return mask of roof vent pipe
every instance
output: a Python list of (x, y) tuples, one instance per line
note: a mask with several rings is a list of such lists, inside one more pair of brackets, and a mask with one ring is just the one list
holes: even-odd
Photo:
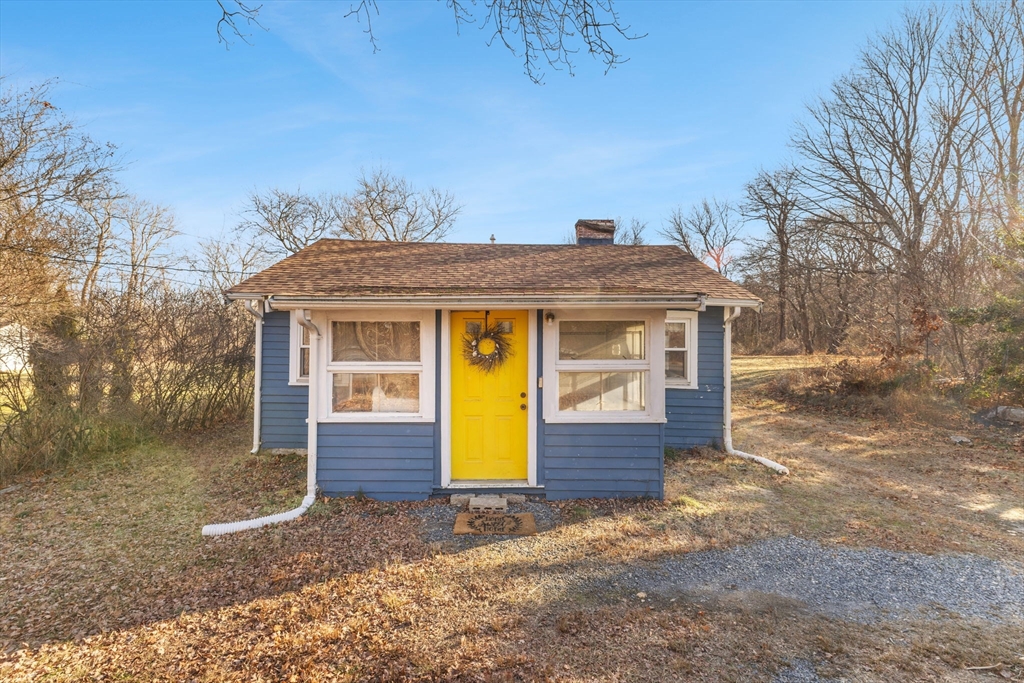
[(610, 245), (614, 244), (615, 227), (615, 221), (610, 219), (580, 219), (575, 223), (576, 239), (577, 245)]

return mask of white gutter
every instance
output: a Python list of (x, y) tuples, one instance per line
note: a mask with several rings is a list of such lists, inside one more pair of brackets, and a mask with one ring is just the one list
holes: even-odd
[[(620, 307), (626, 306), (660, 308), (672, 308), (680, 310), (700, 310), (708, 299), (702, 294), (644, 296), (613, 294), (584, 294), (545, 295), (524, 294), (516, 295), (481, 296), (461, 295), (398, 295), (376, 296), (305, 296), (271, 295), (266, 299), (274, 310), (293, 309), (345, 308), (395, 306), (418, 306), (447, 309), (467, 308), (471, 309), (508, 307), (523, 308)], [(253, 298), (254, 293), (228, 295), (234, 299)], [(732, 305), (756, 305), (756, 303), (737, 300)]]
[(244, 300), (245, 309), (255, 317), (255, 361), (254, 384), (254, 410), (253, 443), (251, 453), (255, 454), (259, 451), (261, 443), (261, 393), (262, 371), (262, 345), (264, 313), (262, 309), (263, 305), (261, 300), (259, 311), (252, 303), (251, 299)]
[(298, 317), (298, 322), (309, 330), (311, 338), (310, 349), (310, 369), (308, 427), (307, 460), (307, 493), (299, 507), (289, 511), (253, 519), (228, 523), (205, 525), (202, 530), (203, 536), (216, 536), (270, 525), (296, 519), (307, 511), (314, 504), (316, 495), (317, 425), (318, 365), (318, 355), (321, 337), (319, 329), (311, 322), (308, 309)]
[(743, 452), (734, 449), (732, 443), (731, 392), (731, 323), (742, 313), (742, 308), (737, 307), (731, 310), (727, 308), (724, 323), (724, 352), (723, 356), (724, 368), (724, 394), (723, 398), (724, 408), (724, 428), (723, 433), (724, 449), (727, 454), (756, 462), (784, 475), (788, 475), (790, 471), (786, 467), (769, 459)]

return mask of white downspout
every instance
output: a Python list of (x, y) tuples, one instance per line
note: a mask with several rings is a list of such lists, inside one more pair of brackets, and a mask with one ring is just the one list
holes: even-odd
[(319, 328), (310, 320), (310, 310), (302, 310), (299, 319), (299, 323), (310, 331), (310, 359), (308, 413), (307, 424), (308, 428), (307, 437), (307, 493), (306, 500), (315, 501), (317, 483), (318, 421), (319, 405), (319, 385), (321, 378), (319, 357), (321, 348), (321, 334)]
[(731, 393), (731, 329), (732, 321), (736, 319), (743, 310), (739, 306), (731, 309), (727, 308), (724, 323), (724, 394), (723, 398), (724, 408), (724, 428), (723, 433), (724, 449), (727, 454), (757, 462), (783, 475), (788, 475), (790, 471), (786, 467), (769, 459), (743, 452), (734, 449), (732, 444)]
[(307, 478), (307, 493), (299, 507), (289, 511), (253, 519), (228, 523), (205, 525), (202, 530), (203, 536), (216, 536), (270, 525), (296, 519), (307, 511), (315, 503), (316, 492), (317, 432), (319, 360), (318, 356), (321, 336), (319, 330), (310, 319), (308, 310), (303, 310), (297, 321), (309, 330), (311, 338), (310, 349), (310, 368), (308, 409)]
[(264, 317), (261, 300), (259, 310), (252, 304), (252, 300), (245, 300), (244, 304), (247, 311), (255, 317), (255, 361), (254, 384), (254, 410), (253, 441), (252, 454), (258, 453), (261, 443), (261, 412), (262, 352), (263, 324)]

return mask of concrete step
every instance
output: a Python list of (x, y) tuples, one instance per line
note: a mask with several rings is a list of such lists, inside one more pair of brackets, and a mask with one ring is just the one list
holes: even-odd
[(505, 498), (497, 496), (475, 496), (470, 498), (468, 505), (469, 510), (475, 512), (507, 512), (508, 502)]
[(505, 500), (506, 504), (522, 504), (526, 502), (526, 495), (514, 493), (486, 494), (480, 493), (456, 493), (450, 495), (450, 504), (454, 506), (462, 507), (470, 504), (470, 500), (474, 498), (499, 498)]

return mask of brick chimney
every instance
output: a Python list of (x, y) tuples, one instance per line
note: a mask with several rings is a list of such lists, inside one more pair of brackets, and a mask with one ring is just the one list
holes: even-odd
[(614, 244), (614, 239), (615, 227), (614, 220), (608, 219), (579, 219), (575, 225), (577, 245), (610, 245)]

